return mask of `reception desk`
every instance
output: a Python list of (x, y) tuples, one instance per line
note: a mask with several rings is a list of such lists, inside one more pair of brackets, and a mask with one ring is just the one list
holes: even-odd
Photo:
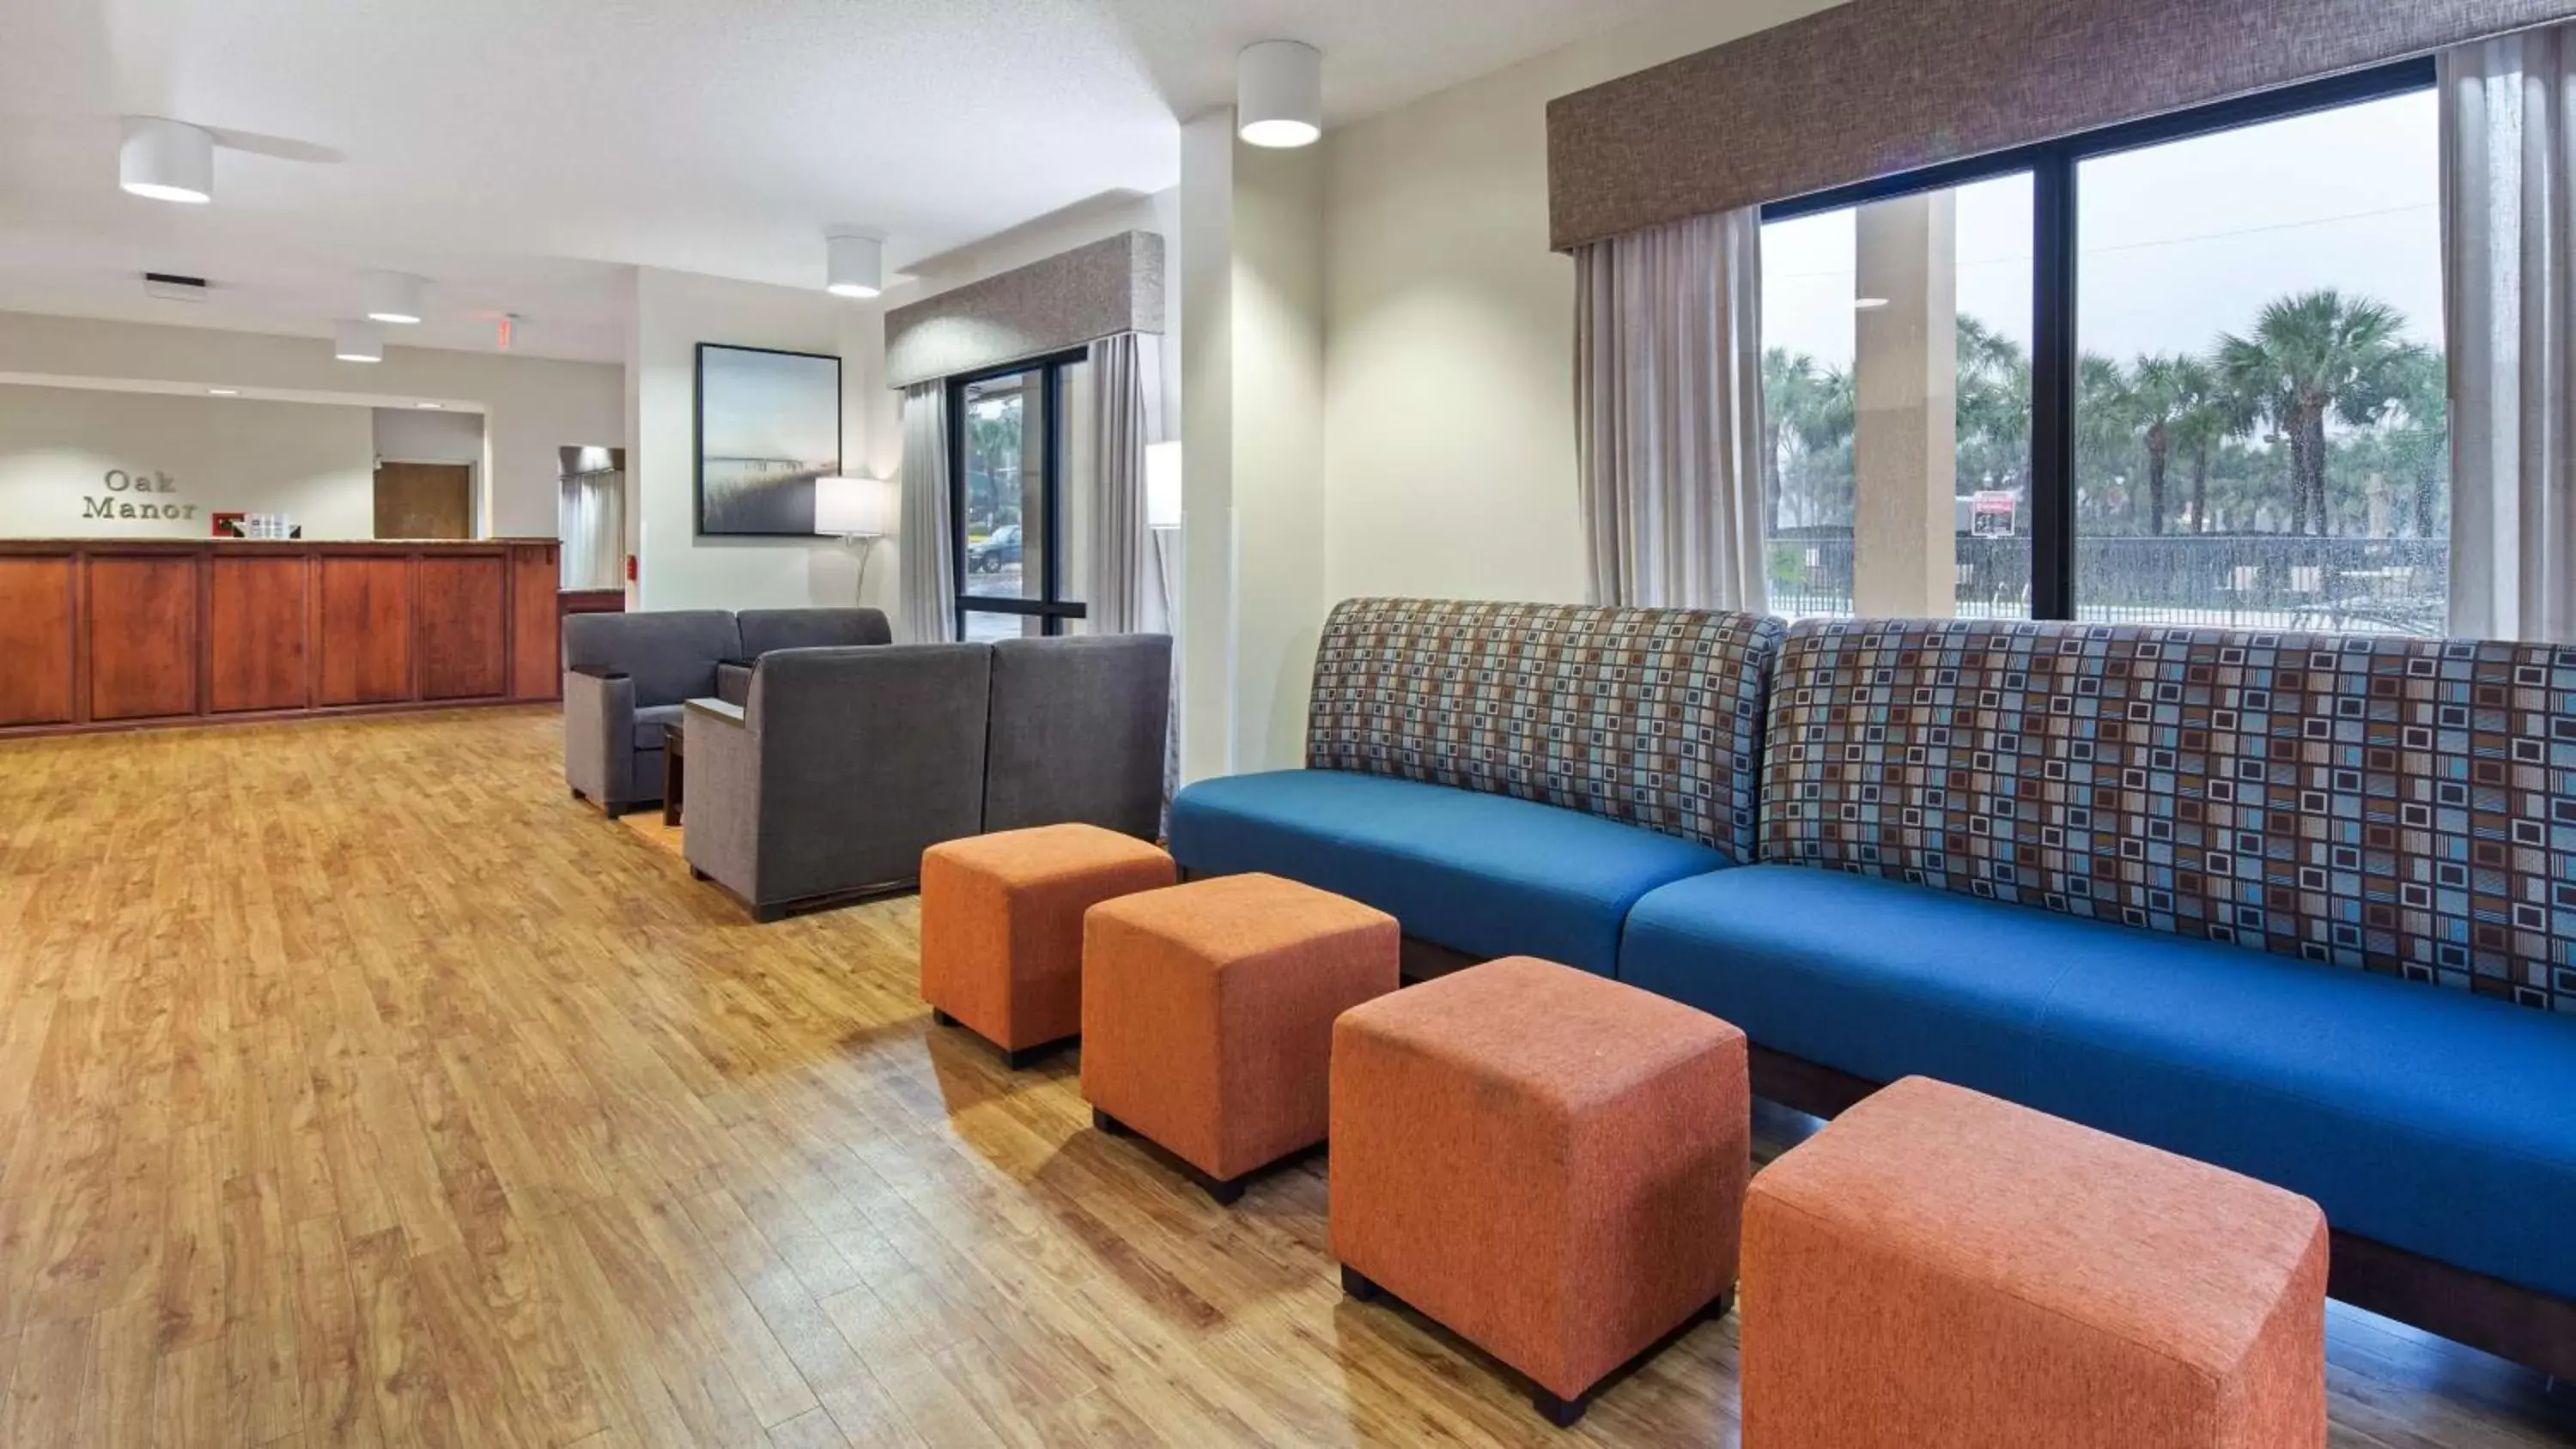
[(1, 540), (0, 539), (0, 735), (547, 700), (560, 695), (557, 542), (546, 538), (463, 542)]

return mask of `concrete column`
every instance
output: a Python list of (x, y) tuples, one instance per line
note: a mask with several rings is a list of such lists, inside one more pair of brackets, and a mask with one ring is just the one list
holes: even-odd
[(1955, 598), (1956, 293), (1955, 204), (1952, 192), (1936, 191), (1861, 206), (1857, 218), (1857, 301), (1882, 300), (1856, 315), (1855, 611), (1862, 616), (1949, 617)]

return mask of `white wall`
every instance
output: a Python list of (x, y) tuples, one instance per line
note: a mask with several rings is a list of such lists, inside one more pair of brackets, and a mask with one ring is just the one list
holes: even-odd
[(1545, 106), (1549, 99), (1823, 8), (1814, 0), (1695, 1), (1327, 134), (1326, 585), (1331, 598), (1377, 593), (1573, 602), (1585, 592), (1573, 412), (1573, 266), (1548, 248)]
[[(857, 600), (857, 562), (835, 539), (703, 537), (696, 535), (695, 347), (701, 342), (842, 356), (842, 468), (847, 472), (870, 456), (863, 361), (847, 356), (845, 330), (873, 308), (812, 291), (639, 267), (629, 347), (628, 528), (639, 564), (638, 605), (650, 610), (848, 605)], [(894, 599), (888, 546), (870, 566), (865, 603), (889, 609)]]
[(313, 539), (365, 539), (373, 536), (374, 433), (369, 410), (352, 406), (0, 384), (0, 537), (208, 538), (217, 510), (287, 514)]
[(433, 400), (482, 411), (486, 419), (488, 456), (481, 516), (492, 536), (556, 538), (559, 525), (557, 448), (568, 445), (614, 445), (622, 436), (622, 369), (608, 365), (389, 345), (381, 364), (338, 363), (324, 341), (187, 327), (0, 313), (0, 374), (220, 385), (339, 397), (360, 404), (351, 410), (364, 419), (367, 405)]
[(458, 410), (430, 410), (410, 407), (373, 409), (374, 454), (381, 461), (482, 465), (485, 451), (484, 422), (480, 414)]

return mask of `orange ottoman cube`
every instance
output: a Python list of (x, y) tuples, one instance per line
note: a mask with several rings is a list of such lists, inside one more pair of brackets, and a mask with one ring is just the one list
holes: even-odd
[(1011, 1068), (1022, 1068), (1044, 1048), (1080, 1033), (1083, 915), (1101, 900), (1172, 885), (1177, 870), (1165, 851), (1131, 837), (1085, 824), (1059, 824), (979, 836), (936, 844), (924, 852), (919, 890), (921, 990), (941, 1025), (961, 1024), (1001, 1048)]
[(1333, 1020), (1347, 1009), (1398, 988), (1401, 931), (1395, 918), (1346, 898), (1274, 876), (1248, 874), (1208, 879), (1103, 902), (1086, 917), (1082, 1006), (1082, 1089), (1104, 1131), (1133, 1131), (1173, 1153), (1220, 1204), (1237, 1200), (1247, 1175), (1326, 1139)]
[(2286, 1191), (1950, 1085), (1915, 1077), (1872, 1096), (1758, 1174), (1746, 1209), (1741, 1357), (1743, 1440), (1762, 1449), (1958, 1449), (2016, 1443), (2073, 1449), (2319, 1449), (2326, 1441), (2323, 1319), (2328, 1253), (2327, 1223), (2314, 1203)]
[(1751, 1160), (1746, 1037), (1733, 1026), (1697, 1010), (1569, 967), (1525, 957), (1494, 961), (1400, 991), (1344, 1013), (1333, 1029), (1329, 1234), (1349, 1292), (1364, 1301), (1384, 1290), (1531, 1378), (1537, 1408), (1562, 1427), (1580, 1418), (1593, 1388), (1618, 1367), (1704, 1314), (1722, 1315), (1736, 1279), (1739, 1222)]

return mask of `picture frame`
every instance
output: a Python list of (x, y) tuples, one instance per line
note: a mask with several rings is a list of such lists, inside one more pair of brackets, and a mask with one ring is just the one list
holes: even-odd
[(695, 348), (693, 406), (695, 531), (701, 537), (813, 537), (815, 479), (840, 475), (843, 450), (842, 359), (837, 355), (702, 342)]

